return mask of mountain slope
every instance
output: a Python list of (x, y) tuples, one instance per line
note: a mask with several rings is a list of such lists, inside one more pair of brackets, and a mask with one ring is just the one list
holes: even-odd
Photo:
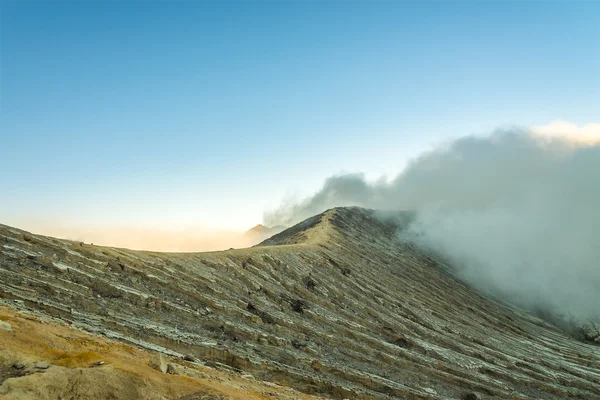
[(215, 367), (251, 373), (256, 379), (279, 383), (301, 391), (333, 398), (372, 399), (397, 398), (463, 398), (476, 393), (484, 398), (552, 399), (557, 398), (600, 398), (600, 356), (598, 348), (575, 341), (534, 316), (483, 297), (444, 271), (435, 261), (410, 244), (396, 241), (399, 218), (375, 219), (374, 212), (358, 208), (337, 208), (306, 220), (252, 248), (208, 253), (154, 253), (102, 247), (39, 236), (0, 226), (0, 296), (4, 304), (24, 310), (35, 311), (98, 334), (173, 356), (188, 354)]

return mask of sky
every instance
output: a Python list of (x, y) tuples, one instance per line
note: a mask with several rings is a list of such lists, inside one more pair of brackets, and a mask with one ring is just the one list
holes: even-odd
[(284, 198), (307, 197), (318, 190), (327, 176), (359, 171), (372, 180), (396, 175), (413, 156), (455, 137), (488, 133), (502, 126), (564, 126), (583, 130), (600, 123), (600, 2), (554, 1), (317, 2), (313, 1), (244, 2), (176, 1), (54, 1), (0, 0), (0, 222), (36, 232), (83, 240), (102, 230), (106, 244), (127, 245), (126, 237), (143, 232), (159, 232), (152, 243), (182, 233), (243, 231), (262, 221), (263, 213), (278, 206)]

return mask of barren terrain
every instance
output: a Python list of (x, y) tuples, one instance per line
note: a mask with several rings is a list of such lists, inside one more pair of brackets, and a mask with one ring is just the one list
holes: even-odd
[(412, 245), (397, 241), (398, 222), (376, 220), (372, 212), (358, 208), (337, 208), (308, 219), (253, 248), (206, 253), (154, 253), (104, 247), (40, 236), (0, 225), (0, 344), (0, 398), (54, 399), (97, 398), (126, 399), (309, 398), (313, 396), (343, 399), (452, 399), (473, 398), (524, 399), (600, 398), (600, 348), (574, 340), (555, 327), (526, 312), (478, 294)]

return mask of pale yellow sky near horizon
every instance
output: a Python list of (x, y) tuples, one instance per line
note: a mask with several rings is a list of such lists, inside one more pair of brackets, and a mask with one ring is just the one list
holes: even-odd
[(252, 246), (262, 241), (265, 237), (255, 234), (250, 234), (248, 230), (244, 231), (227, 230), (219, 229), (210, 230), (200, 226), (192, 226), (182, 229), (170, 229), (127, 227), (102, 227), (98, 226), (82, 227), (62, 225), (44, 225), (35, 226), (35, 229), (27, 229), (23, 227), (16, 227), (37, 234), (105, 246), (126, 248), (136, 250), (175, 252), (210, 251), (225, 250), (231, 248), (243, 248)]

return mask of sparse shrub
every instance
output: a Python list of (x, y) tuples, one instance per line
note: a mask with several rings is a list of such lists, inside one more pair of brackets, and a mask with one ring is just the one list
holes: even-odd
[(247, 310), (253, 314), (259, 317), (260, 317), (263, 322), (264, 323), (271, 324), (275, 324), (275, 321), (271, 316), (264, 312), (257, 309), (255, 305), (251, 302), (249, 301), (247, 304)]
[(304, 313), (304, 310), (308, 309), (306, 302), (300, 299), (295, 299), (291, 301), (291, 306), (293, 311), (299, 313)]
[(307, 347), (307, 343), (299, 341), (295, 339), (291, 341), (291, 343), (293, 347), (299, 350), (302, 350), (306, 348)]
[(317, 286), (317, 284), (315, 280), (310, 276), (309, 276), (304, 279), (304, 285), (305, 285), (307, 289), (312, 290)]
[(36, 260), (37, 264), (43, 267), (48, 268), (52, 267), (53, 265), (52, 260), (50, 257), (46, 256), (38, 256)]
[(93, 284), (92, 290), (95, 295), (99, 295), (106, 298), (119, 298), (123, 297), (123, 293), (115, 287), (109, 284), (99, 280), (98, 280)]

